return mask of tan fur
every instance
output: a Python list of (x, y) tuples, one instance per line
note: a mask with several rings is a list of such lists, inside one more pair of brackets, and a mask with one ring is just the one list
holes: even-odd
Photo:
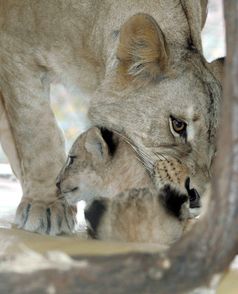
[[(205, 182), (209, 181), (210, 165), (214, 154), (216, 130), (218, 123), (221, 86), (211, 66), (205, 61), (202, 52), (200, 33), (206, 17), (206, 0), (195, 1), (191, 0), (126, 0), (116, 1), (109, 0), (95, 1), (44, 0), (33, 2), (26, 0), (0, 0), (0, 89), (6, 114), (9, 135), (0, 136), (4, 146), (15, 145), (9, 149), (9, 157), (16, 173), (20, 177), (23, 190), (23, 199), (17, 211), (15, 221), (19, 228), (42, 233), (56, 234), (73, 231), (73, 217), (58, 198), (55, 179), (65, 160), (64, 141), (56, 122), (50, 106), (50, 84), (55, 81), (60, 82), (79, 91), (79, 97), (84, 94), (88, 95), (92, 98), (89, 113), (92, 124), (102, 126), (120, 132), (133, 147), (150, 173), (159, 156), (178, 158), (187, 167), (193, 184), (202, 195)], [(169, 118), (171, 114), (188, 122), (188, 138), (185, 142), (172, 134), (169, 128)], [(57, 219), (64, 223), (71, 219), (71, 225), (63, 229), (55, 224)]]
[(9, 157), (9, 159), (12, 163), (12, 167), (13, 171), (19, 180), (20, 178), (21, 180), (21, 174), (20, 163), (19, 159), (15, 145), (14, 139), (8, 119), (5, 107), (3, 103), (3, 99), (1, 96), (1, 92), (0, 94), (0, 142), (2, 142), (2, 147), (5, 152)]
[(168, 66), (169, 60), (168, 53), (169, 55), (166, 42), (162, 32), (156, 22), (152, 18), (147, 15), (139, 14), (130, 18), (122, 27), (120, 31), (120, 38), (117, 52), (117, 56), (120, 62), (118, 68), (119, 75), (123, 76), (127, 79), (131, 80), (131, 77), (143, 78), (143, 74), (145, 76), (147, 81), (153, 80), (157, 78), (159, 74), (164, 74)]
[(155, 191), (147, 189), (131, 189), (133, 190), (123, 192), (113, 199), (103, 199), (107, 205), (107, 209), (100, 222), (97, 234), (97, 238), (103, 240), (108, 240), (128, 242), (136, 242), (157, 243), (161, 248), (166, 249), (183, 235), (186, 227), (188, 223), (188, 219), (184, 220), (180, 220), (174, 216), (169, 214), (163, 206), (159, 198)]
[(159, 188), (164, 185), (168, 183), (172, 183), (173, 184), (181, 189), (181, 191), (184, 191), (185, 187), (184, 186), (185, 181), (189, 174), (189, 172), (186, 166), (181, 163), (178, 159), (170, 158), (166, 158), (157, 161), (154, 166), (154, 173), (155, 181), (157, 188)]
[[(96, 238), (103, 240), (107, 240), (133, 242), (154, 242), (161, 246), (161, 248), (166, 248), (180, 238), (189, 225), (189, 221), (188, 200), (183, 204), (180, 219), (168, 212), (162, 202), (161, 196), (159, 191), (167, 184), (171, 185), (186, 195), (184, 183), (189, 171), (177, 160), (164, 161), (158, 161), (154, 168), (154, 175), (150, 177), (137, 157), (135, 152), (130, 145), (114, 134), (114, 139), (118, 144), (114, 155), (110, 157), (107, 147), (99, 129), (94, 127), (78, 137), (71, 149), (68, 156), (73, 156), (73, 163), (67, 161), (58, 178), (58, 185), (67, 202), (72, 205), (81, 200), (85, 200), (90, 203), (93, 199), (102, 200), (106, 205), (106, 211), (100, 221)], [(99, 151), (102, 152), (102, 156), (96, 153)], [(133, 189), (136, 185), (137, 189)]]
[[(94, 127), (78, 137), (74, 143), (68, 155), (74, 157), (72, 165), (67, 161), (60, 173), (57, 180), (60, 184), (60, 190), (69, 204), (74, 204), (78, 201), (83, 200), (89, 201), (100, 195), (106, 197), (111, 198), (125, 190), (136, 187), (140, 188), (147, 187), (152, 187), (152, 182), (148, 173), (138, 159), (133, 149), (123, 140), (121, 138), (114, 135), (115, 140), (118, 140), (116, 154), (112, 157), (108, 152), (107, 147), (98, 128)], [(102, 148), (103, 152), (103, 156), (99, 154), (97, 148)], [(75, 187), (79, 188), (75, 191), (72, 191)], [(100, 143), (102, 147), (98, 147)]]

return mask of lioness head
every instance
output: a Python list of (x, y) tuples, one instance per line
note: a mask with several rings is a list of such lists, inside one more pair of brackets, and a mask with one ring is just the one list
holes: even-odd
[[(157, 160), (165, 160), (169, 162), (178, 161), (187, 168), (192, 185), (196, 188), (199, 194), (203, 194), (206, 184), (209, 180), (212, 161), (215, 153), (215, 140), (218, 123), (221, 94), (221, 84), (219, 80), (221, 73), (220, 66), (223, 62), (219, 61), (210, 64), (206, 62), (195, 39), (199, 34), (193, 35), (194, 30), (190, 27), (187, 33), (187, 41), (172, 43), (171, 32), (164, 33), (157, 22), (148, 14), (138, 14), (131, 17), (120, 29), (114, 56), (106, 74), (105, 81), (97, 92), (92, 102), (89, 113), (94, 124), (120, 132), (129, 143), (133, 146), (146, 168), (153, 174)], [(168, 39), (166, 33), (171, 36)]]

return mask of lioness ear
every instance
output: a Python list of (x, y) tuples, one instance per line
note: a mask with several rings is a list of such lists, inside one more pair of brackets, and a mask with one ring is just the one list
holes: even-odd
[(224, 72), (225, 62), (225, 58), (223, 57), (224, 58), (220, 58), (215, 60), (208, 64), (208, 67), (214, 75), (219, 82), (220, 80), (221, 85), (223, 84)]
[(154, 19), (150, 16), (146, 14), (136, 14), (129, 19), (120, 29), (119, 44), (117, 51), (117, 56), (119, 61), (118, 72), (126, 78), (140, 78), (154, 80), (160, 75), (164, 73), (168, 67), (169, 55), (167, 44), (163, 33)]

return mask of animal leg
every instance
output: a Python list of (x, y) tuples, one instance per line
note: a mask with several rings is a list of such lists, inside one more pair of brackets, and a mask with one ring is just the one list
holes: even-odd
[(8, 120), (7, 115), (3, 101), (3, 98), (0, 92), (0, 140), (2, 147), (8, 158), (14, 173), (18, 179), (22, 182), (22, 177), (21, 173), (19, 156), (18, 155), (15, 144), (14, 139), (10, 125)]
[[(76, 219), (75, 220), (76, 211), (75, 207), (70, 206), (61, 198), (57, 194), (57, 190), (55, 184), (55, 180), (65, 160), (64, 141), (63, 137), (58, 127), (53, 113), (50, 107), (49, 95), (50, 85), (44, 72), (40, 72), (37, 67), (33, 69), (29, 67), (22, 68), (22, 62), (19, 67), (15, 62), (7, 71), (2, 84), (2, 90), (5, 108), (9, 124), (9, 128), (12, 132), (12, 140), (15, 144), (15, 154), (20, 160), (20, 164), (17, 164), (17, 173), (21, 180), (23, 192), (23, 196), (16, 213), (15, 222), (18, 227), (27, 230), (44, 234), (56, 235), (62, 233), (69, 233), (74, 230)], [(14, 155), (10, 161), (14, 162)]]

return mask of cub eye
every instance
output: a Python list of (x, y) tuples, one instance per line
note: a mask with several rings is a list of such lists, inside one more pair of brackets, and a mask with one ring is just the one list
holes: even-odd
[(182, 136), (186, 135), (186, 133), (187, 123), (182, 120), (176, 118), (172, 116), (170, 116), (171, 123), (173, 130), (177, 133)]
[(68, 160), (67, 165), (68, 166), (72, 165), (74, 160), (76, 157), (77, 156), (68, 156)]

